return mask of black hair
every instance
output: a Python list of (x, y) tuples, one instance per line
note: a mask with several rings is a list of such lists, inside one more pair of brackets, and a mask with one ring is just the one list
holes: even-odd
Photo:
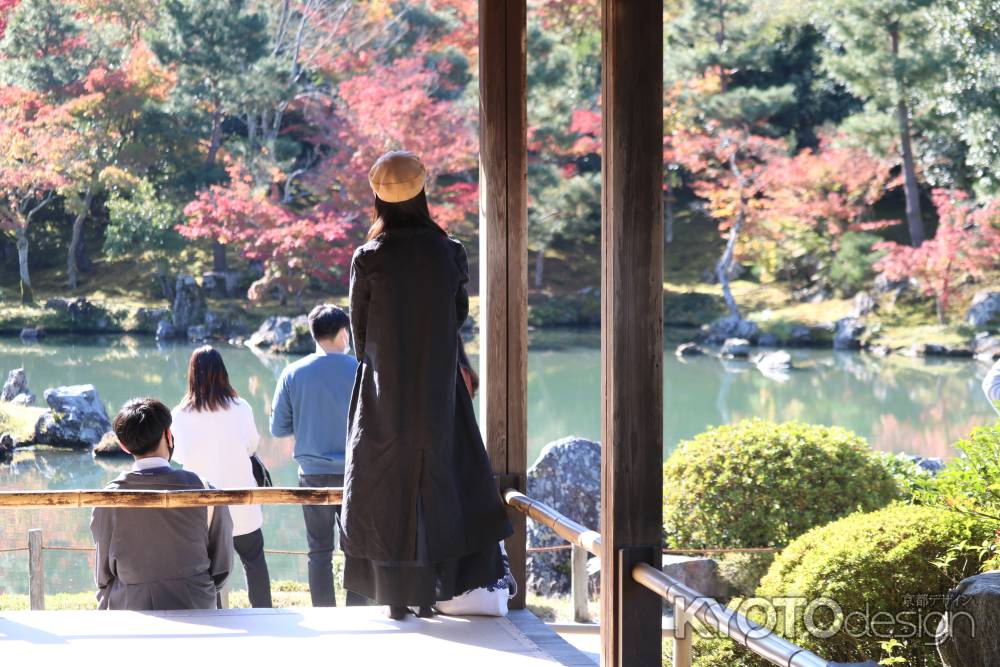
[(350, 319), (344, 310), (332, 304), (320, 304), (313, 308), (308, 317), (311, 333), (314, 340), (331, 340), (337, 336), (342, 329), (350, 329)]
[(393, 229), (405, 227), (422, 226), (430, 228), (444, 235), (447, 233), (433, 219), (430, 213), (425, 191), (421, 190), (417, 195), (409, 200), (392, 203), (386, 202), (376, 196), (372, 214), (371, 225), (366, 237), (370, 241)]
[(113, 420), (113, 430), (122, 447), (134, 456), (144, 456), (156, 450), (165, 432), (172, 424), (172, 417), (169, 408), (161, 402), (152, 398), (136, 398), (125, 403)]

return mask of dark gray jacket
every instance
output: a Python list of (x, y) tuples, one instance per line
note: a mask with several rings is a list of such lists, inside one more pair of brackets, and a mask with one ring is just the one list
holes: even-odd
[[(154, 610), (216, 609), (216, 593), (224, 584), (232, 568), (233, 554), (232, 520), (227, 506), (216, 506), (209, 526), (207, 508), (158, 509), (154, 508), (95, 508), (92, 514), (91, 529), (97, 549), (95, 575), (98, 588), (97, 598), (101, 609), (144, 611)], [(106, 489), (196, 489), (205, 487), (200, 478), (192, 472), (162, 467), (124, 473), (108, 485)]]
[(440, 562), (483, 551), (511, 534), (511, 527), (497, 489), (466, 386), (458, 370), (458, 331), (468, 314), (466, 253), (461, 243), (426, 225), (393, 230), (359, 248), (353, 257), (351, 279), (351, 319), (358, 365), (350, 411), (343, 520), (343, 545), (348, 555), (390, 565), (425, 560)]

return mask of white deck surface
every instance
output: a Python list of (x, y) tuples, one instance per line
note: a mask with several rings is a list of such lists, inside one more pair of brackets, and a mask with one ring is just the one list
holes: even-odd
[(397, 622), (385, 617), (381, 606), (325, 609), (243, 610), (150, 613), (79, 611), (45, 612), (0, 612), (0, 654), (4, 665), (26, 664), (79, 667), (119, 665), (188, 667), (270, 665), (289, 667), (324, 665), (470, 667), (504, 666), (527, 667), (579, 664), (573, 650), (527, 611), (512, 612), (509, 618), (467, 617), (408, 618)]

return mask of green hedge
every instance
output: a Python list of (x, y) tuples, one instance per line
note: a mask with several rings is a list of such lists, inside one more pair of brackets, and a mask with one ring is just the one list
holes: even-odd
[[(826, 639), (814, 636), (806, 631), (803, 603), (798, 604), (789, 639), (828, 660), (846, 662), (900, 658), (899, 664), (911, 667), (940, 667), (931, 636), (903, 636), (913, 631), (905, 623), (921, 623), (933, 633), (945, 602), (943, 597), (956, 582), (979, 571), (981, 564), (979, 552), (974, 546), (989, 538), (990, 528), (983, 523), (944, 509), (926, 506), (897, 504), (875, 512), (855, 514), (811, 531), (791, 543), (775, 561), (757, 591), (758, 598), (801, 598), (805, 601), (827, 599), (835, 601), (842, 611), (841, 619), (858, 611), (845, 626), (858, 638), (843, 630)], [(696, 667), (763, 667), (767, 665), (725, 638), (713, 638), (697, 643)], [(816, 627), (830, 628), (834, 617), (828, 606), (820, 606), (813, 617)], [(874, 626), (883, 636), (861, 633), (865, 618), (878, 620), (892, 617), (894, 623)], [(786, 628), (786, 622), (780, 610), (788, 607), (778, 602), (777, 629)], [(889, 654), (884, 643), (893, 634), (897, 643)], [(763, 622), (763, 614), (754, 618)]]
[(664, 466), (664, 524), (667, 541), (677, 547), (780, 547), (810, 529), (855, 512), (878, 509), (901, 497), (900, 484), (881, 456), (872, 451), (864, 439), (842, 428), (811, 425), (796, 422), (781, 424), (756, 419), (710, 430), (680, 444)]

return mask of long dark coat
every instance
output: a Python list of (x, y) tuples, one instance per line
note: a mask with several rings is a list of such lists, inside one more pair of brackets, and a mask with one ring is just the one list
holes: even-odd
[[(351, 317), (355, 349), (359, 362), (349, 416), (342, 525), (344, 550), (349, 557), (344, 586), (357, 580), (357, 558), (380, 566), (434, 566), (496, 548), (498, 542), (513, 532), (496, 486), (474, 414), (472, 402), (458, 368), (458, 331), (468, 314), (468, 266), (463, 245), (427, 225), (413, 225), (388, 231), (355, 251), (351, 272)], [(358, 592), (384, 603), (409, 604), (417, 602), (374, 593), (374, 585), (366, 581)], [(445, 584), (446, 595), (461, 593)], [(495, 561), (488, 575), (496, 581)], [(456, 587), (471, 585), (467, 578)], [(480, 580), (470, 587), (493, 582)]]

